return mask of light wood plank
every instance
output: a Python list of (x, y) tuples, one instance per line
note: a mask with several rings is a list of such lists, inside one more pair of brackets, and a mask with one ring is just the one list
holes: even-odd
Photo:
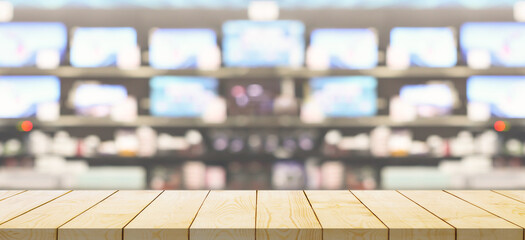
[(161, 195), (124, 228), (124, 240), (188, 240), (189, 231), (188, 230), (198, 211), (206, 197), (209, 191), (164, 191)]
[(483, 191), (446, 191), (456, 196), (491, 213), (517, 225), (525, 229), (525, 204), (523, 203), (491, 191)]
[(161, 193), (161, 191), (119, 191), (87, 211), (78, 216), (58, 229), (58, 240), (123, 240), (122, 232), (124, 227)]
[(53, 200), (63, 195), (68, 193), (70, 191), (29, 191), (13, 196), (2, 201), (0, 201), (0, 225), (6, 222), (27, 212), (32, 210)]
[(456, 228), (457, 240), (523, 240), (523, 229), (502, 219), (479, 208), (443, 191), (399, 191), (404, 195)]
[(15, 190), (3, 190), (1, 191), (0, 192), (0, 201), (1, 201), (8, 198), (21, 193), (25, 191)]
[(74, 191), (65, 195), (38, 208), (12, 220), (0, 225), (0, 239), (19, 240), (57, 240), (57, 228), (101, 201), (116, 191)]
[(232, 239), (239, 240), (255, 240), (256, 191), (211, 191), (202, 206), (190, 228), (190, 239), (194, 240), (211, 239), (219, 239), (228, 240)]
[(384, 240), (388, 239), (388, 228), (376, 217), (352, 194), (348, 190), (342, 191), (305, 191), (307, 197), (314, 211), (318, 218), (323, 230), (323, 240)]
[(449, 225), (403, 196), (397, 192), (393, 191), (351, 191), (354, 195), (378, 217), (389, 229), (390, 240), (455, 240), (455, 229)]
[(495, 192), (506, 196), (522, 202), (525, 203), (525, 191), (521, 190), (500, 190), (496, 191), (493, 192)]
[(256, 240), (294, 240), (298, 239), (305, 240), (322, 240), (322, 229), (303, 191), (258, 191), (257, 204), (257, 219)]

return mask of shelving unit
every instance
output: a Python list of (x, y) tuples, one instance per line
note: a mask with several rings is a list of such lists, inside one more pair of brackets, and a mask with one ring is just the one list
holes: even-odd
[[(26, 120), (30, 120), (33, 124), (35, 128), (90, 127), (109, 127), (113, 128), (122, 127), (138, 127), (142, 126), (180, 128), (370, 128), (380, 126), (413, 128), (422, 127), (449, 127), (474, 129), (479, 128), (492, 128), (495, 121), (501, 119), (493, 119), (481, 122), (469, 120), (466, 116), (452, 116), (423, 119), (407, 122), (397, 122), (393, 121), (387, 116), (351, 118), (327, 119), (320, 123), (305, 123), (295, 116), (245, 116), (229, 117), (224, 123), (206, 123), (200, 119), (190, 118), (171, 118), (147, 116), (139, 116), (134, 122), (118, 122), (105, 118), (93, 118), (74, 116), (62, 116), (56, 121), (39, 121), (35, 119), (4, 119), (0, 121), (0, 130), (5, 129), (16, 128), (17, 123)], [(525, 119), (503, 119), (513, 127), (525, 128)]]
[(429, 77), (452, 78), (465, 78), (474, 75), (525, 75), (525, 68), (499, 68), (495, 67), (488, 69), (474, 69), (464, 66), (459, 66), (448, 68), (420, 68), (414, 67), (402, 70), (391, 69), (385, 66), (379, 66), (373, 69), (353, 70), (334, 69), (321, 71), (308, 69), (303, 67), (297, 68), (237, 68), (225, 67), (215, 70), (203, 70), (187, 69), (179, 70), (157, 69), (147, 66), (142, 66), (136, 69), (132, 69), (126, 70), (113, 67), (99, 68), (77, 68), (70, 66), (61, 66), (55, 69), (21, 68), (0, 68), (0, 75), (53, 75), (64, 78), (94, 78), (98, 77), (111, 78), (150, 78), (156, 76), (168, 75), (183, 76), (207, 76), (222, 79), (242, 77), (277, 77), (308, 78), (322, 76), (366, 75), (381, 78), (424, 78)]

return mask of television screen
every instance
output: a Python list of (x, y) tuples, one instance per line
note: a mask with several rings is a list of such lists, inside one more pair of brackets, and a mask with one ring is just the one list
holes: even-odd
[(475, 50), (487, 51), (490, 55), (491, 65), (505, 67), (521, 67), (525, 66), (525, 23), (505, 22), (487, 22), (483, 23), (466, 23), (462, 25), (460, 32), (460, 42), (462, 55), (466, 59), (469, 52)]
[(274, 102), (280, 91), (280, 86), (278, 82), (274, 81), (255, 81), (257, 80), (248, 81), (245, 79), (235, 81), (233, 80), (227, 82), (226, 87), (227, 95), (228, 115), (273, 115), (274, 111)]
[(456, 42), (452, 28), (442, 27), (397, 27), (392, 29), (390, 36), (390, 47), (399, 50), (406, 51), (410, 58), (410, 66), (429, 67), (451, 67), (456, 65), (457, 61), (457, 51)]
[(223, 37), (222, 41), (223, 47), (223, 60), (226, 66), (257, 67), (292, 66), (302, 66), (304, 62), (304, 52), (305, 46), (304, 35), (305, 27), (301, 22), (297, 21), (282, 20), (278, 21), (258, 21), (237, 20), (226, 22), (223, 26)]
[(100, 84), (96, 82), (82, 82), (76, 84), (73, 89), (72, 101), (75, 111), (78, 115), (96, 117), (106, 117), (110, 115), (112, 107), (125, 101), (128, 96), (127, 89), (121, 85), (114, 85)]
[(376, 91), (377, 85), (377, 81), (375, 78), (367, 76), (344, 76), (340, 77), (318, 77), (310, 80), (310, 88), (312, 100), (318, 103), (326, 116), (331, 117), (353, 117), (372, 116), (376, 114), (377, 110), (377, 102), (376, 104), (377, 95)]
[(64, 24), (53, 22), (13, 22), (11, 23), (0, 23), (0, 67), (16, 67), (35, 66), (37, 55), (43, 51), (56, 51), (62, 59), (67, 45), (67, 30)]
[(437, 83), (435, 84), (407, 85), (403, 86), (400, 91), (400, 98), (405, 102), (417, 108), (420, 116), (427, 116), (429, 117), (446, 115), (452, 111), (455, 103), (455, 96), (453, 91), (448, 84)]
[(310, 47), (313, 48), (317, 51), (322, 51), (323, 55), (327, 55), (329, 59), (329, 64), (330, 68), (355, 69), (361, 69), (372, 68), (377, 65), (378, 57), (378, 44), (376, 32), (371, 29), (317, 29), (312, 32), (311, 36)]
[(150, 80), (150, 113), (155, 116), (176, 117), (199, 117), (203, 114), (210, 102), (217, 97), (217, 93), (218, 83), (216, 79), (207, 77), (158, 76), (160, 77), (155, 77)]
[(198, 58), (204, 54), (212, 48), (215, 48), (217, 44), (217, 40), (215, 32), (210, 29), (155, 29), (150, 36), (149, 49), (149, 61), (151, 66), (155, 68), (170, 69), (197, 68)]
[(492, 115), (497, 117), (508, 118), (525, 118), (525, 108), (522, 103), (525, 103), (525, 94), (522, 93), (525, 89), (525, 76), (471, 76), (467, 82), (467, 98), (469, 102), (487, 104), (490, 108)]
[(71, 41), (70, 58), (71, 64), (76, 67), (99, 67), (116, 66), (118, 55), (137, 47), (137, 34), (134, 28), (126, 27), (110, 27), (106, 28), (92, 27), (87, 28), (81, 27), (74, 30), (73, 36)]
[(55, 103), (58, 104), (60, 97), (60, 80), (54, 76), (0, 76), (0, 118), (23, 118), (35, 116), (39, 107), (43, 104)]

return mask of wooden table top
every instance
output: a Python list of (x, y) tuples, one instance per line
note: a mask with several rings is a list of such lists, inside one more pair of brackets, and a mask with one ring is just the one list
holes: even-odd
[(312, 240), (342, 240), (346, 239), (373, 240), (435, 240), (524, 240), (525, 214), (525, 191), (343, 191), (111, 191), (0, 191), (0, 240), (186, 240), (190, 239), (267, 240), (293, 240), (297, 239)]

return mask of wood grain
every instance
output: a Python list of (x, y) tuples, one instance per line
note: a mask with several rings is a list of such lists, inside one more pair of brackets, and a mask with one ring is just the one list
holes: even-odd
[(352, 194), (348, 190), (342, 191), (305, 191), (306, 195), (316, 214), (323, 229), (323, 240), (384, 240), (388, 239), (388, 228), (374, 215)]
[(493, 191), (495, 192), (506, 196), (522, 202), (525, 203), (525, 191), (521, 190), (522, 191), (503, 190), (499, 191)]
[(455, 240), (455, 232), (454, 228), (403, 196), (397, 192), (393, 191), (352, 191), (352, 193), (380, 219), (389, 229), (390, 240)]
[(256, 240), (294, 240), (298, 239), (305, 240), (322, 240), (322, 229), (303, 191), (258, 191), (257, 202), (257, 209)]
[(122, 240), (123, 236), (123, 228), (162, 192), (160, 191), (119, 191), (87, 211), (78, 216), (58, 229), (58, 240)]
[(456, 196), (491, 213), (517, 225), (525, 229), (525, 203), (523, 203), (507, 197), (491, 191), (446, 191)]
[(57, 228), (101, 201), (116, 191), (74, 191), (59, 198), (1, 225), (0, 226), (0, 239), (19, 240), (57, 240)]
[(190, 239), (195, 240), (211, 239), (224, 240), (228, 240), (232, 239), (239, 240), (255, 240), (256, 191), (211, 191), (199, 211), (190, 229)]
[(458, 198), (450, 194), (443, 191), (399, 191), (404, 195), (456, 228), (457, 240), (523, 240), (523, 229), (481, 209)]
[(68, 193), (70, 191), (27, 191), (0, 201), (0, 225), (10, 220), (34, 209), (63, 195)]
[(1, 191), (0, 192), (0, 201), (1, 201), (8, 198), (21, 193), (25, 191), (15, 190), (3, 190)]
[(124, 240), (188, 240), (189, 232), (189, 228), (207, 195), (209, 191), (164, 191), (159, 197), (146, 208), (132, 221), (124, 228)]

